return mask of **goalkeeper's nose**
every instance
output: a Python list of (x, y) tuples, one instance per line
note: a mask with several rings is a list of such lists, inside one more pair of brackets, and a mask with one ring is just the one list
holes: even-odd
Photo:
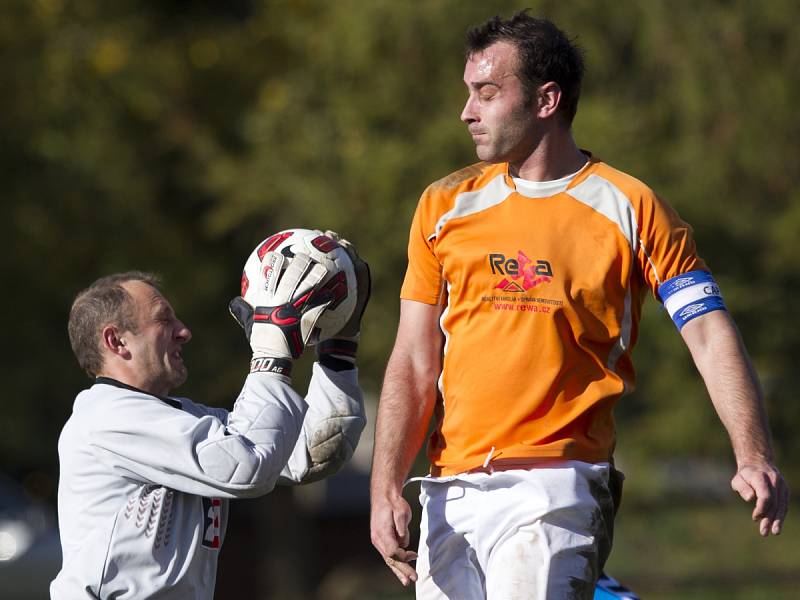
[(176, 322), (174, 330), (174, 339), (181, 344), (184, 344), (191, 340), (192, 336), (191, 330), (181, 321), (176, 319)]

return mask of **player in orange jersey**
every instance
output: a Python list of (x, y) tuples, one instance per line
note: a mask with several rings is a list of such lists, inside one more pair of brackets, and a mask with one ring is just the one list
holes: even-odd
[[(522, 13), (504, 22), (498, 16), (468, 33), (464, 79), (469, 95), (461, 117), (472, 136), (481, 162), (431, 185), (423, 194), (412, 223), (396, 344), (388, 364), (378, 415), (371, 490), (373, 543), (403, 585), (416, 581), (418, 598), (590, 598), (610, 549), (621, 476), (613, 467), (614, 434), (613, 406), (634, 382), (631, 350), (636, 341), (642, 303), (648, 291), (664, 304), (690, 350), (730, 438), (738, 465), (731, 486), (747, 501), (753, 501), (761, 535), (779, 534), (788, 505), (788, 489), (775, 465), (759, 385), (739, 335), (707, 266), (697, 255), (690, 227), (647, 186), (577, 147), (571, 132), (583, 71), (582, 53), (551, 22)], [(428, 446), (432, 472), (422, 480), (422, 516), (419, 555), (408, 549), (410, 508), (400, 491), (433, 415), (437, 424)]]

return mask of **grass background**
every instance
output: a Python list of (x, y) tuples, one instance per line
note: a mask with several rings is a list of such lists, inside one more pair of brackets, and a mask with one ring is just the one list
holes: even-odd
[[(637, 593), (644, 600), (736, 600), (794, 600), (800, 597), (800, 523), (795, 519), (789, 518), (781, 535), (764, 538), (758, 535), (756, 525), (749, 520), (749, 508), (732, 496), (729, 500), (706, 503), (623, 507), (617, 518), (614, 549), (607, 565), (607, 571)], [(317, 593), (317, 598), (329, 600), (412, 600), (414, 591), (404, 589), (377, 560), (370, 564), (344, 564), (326, 577)], [(800, 510), (796, 502), (789, 510), (794, 518)]]
[(757, 534), (757, 525), (749, 520), (749, 508), (743, 503), (733, 498), (729, 501), (707, 505), (643, 507), (621, 511), (617, 519), (617, 531), (614, 549), (608, 564), (608, 571), (627, 584), (644, 598), (658, 600), (697, 599), (795, 599), (800, 597), (800, 526), (795, 518), (799, 508), (796, 504), (790, 508), (790, 516), (780, 536), (763, 538)]

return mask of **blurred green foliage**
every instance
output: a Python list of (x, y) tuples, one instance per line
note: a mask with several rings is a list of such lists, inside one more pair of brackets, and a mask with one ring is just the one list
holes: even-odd
[[(374, 296), (366, 317), (360, 362), (363, 387), (375, 397), (396, 328), (408, 225), (419, 194), (429, 182), (475, 160), (472, 143), (458, 117), (464, 99), (462, 42), (465, 29), (498, 12), (507, 15), (525, 5), (504, 0), (234, 0), (220, 3), (167, 0), (6, 0), (0, 7), (0, 164), (3, 175), (0, 232), (8, 250), (2, 255), (5, 401), (0, 428), (0, 469), (18, 475), (30, 470), (57, 473), (56, 440), (76, 393), (84, 384), (66, 340), (66, 318), (73, 295), (93, 280), (112, 271), (140, 268), (163, 273), (167, 294), (195, 335), (186, 352), (191, 374), (183, 393), (210, 404), (230, 405), (243, 376), (250, 349), (226, 314), (227, 300), (237, 293), (240, 269), (251, 248), (267, 234), (286, 227), (331, 228), (351, 239), (373, 267)], [(800, 94), (800, 46), (796, 43), (800, 6), (795, 0), (666, 1), (543, 0), (529, 3), (535, 13), (551, 17), (587, 50), (588, 71), (574, 132), (580, 145), (650, 184), (695, 226), (700, 251), (714, 271), (761, 375), (779, 459), (790, 480), (799, 481), (800, 403), (794, 398), (800, 383), (800, 333), (793, 310), (800, 291), (800, 151), (796, 101)], [(729, 446), (681, 340), (662, 310), (650, 300), (635, 358), (640, 376), (637, 392), (619, 402), (619, 458), (629, 473), (629, 496), (650, 501), (667, 485), (650, 466), (667, 459), (730, 463)]]

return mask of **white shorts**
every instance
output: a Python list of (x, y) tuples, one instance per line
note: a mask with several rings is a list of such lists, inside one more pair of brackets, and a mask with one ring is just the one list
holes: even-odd
[(423, 600), (591, 599), (603, 564), (610, 550), (613, 527), (614, 503), (609, 481), (613, 468), (608, 463), (592, 464), (576, 461), (558, 461), (529, 469), (466, 474), (442, 478), (423, 478), (420, 499), (422, 511), (416, 590), (417, 598)]

